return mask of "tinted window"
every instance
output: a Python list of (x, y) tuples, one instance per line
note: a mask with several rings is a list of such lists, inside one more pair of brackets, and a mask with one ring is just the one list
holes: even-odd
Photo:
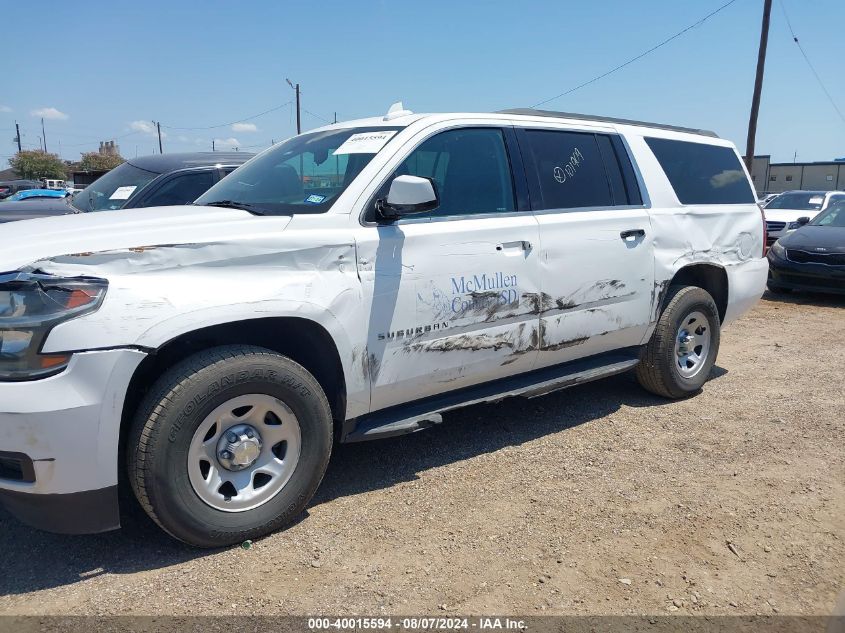
[[(588, 133), (564, 132), (541, 130), (526, 130), (526, 136), (539, 182), (541, 201), (540, 205), (533, 201), (533, 208), (552, 209), (587, 207), (605, 207), (613, 205), (613, 192), (611, 183), (608, 179), (596, 136)], [(614, 189), (625, 190), (617, 163), (614, 172)], [(612, 151), (608, 144), (606, 151)]]
[(492, 213), (514, 211), (516, 207), (509, 161), (502, 132), (498, 129), (488, 128), (471, 128), (446, 131), (431, 137), (414, 150), (389, 180), (378, 197), (384, 197), (394, 176), (413, 175), (432, 179), (435, 183), (440, 199), (440, 206), (432, 212), (432, 216)]
[(142, 189), (160, 174), (139, 168), (126, 161), (98, 179), (73, 198), (73, 206), (83, 211), (115, 210), (123, 207), (129, 198)]
[(206, 171), (183, 174), (174, 177), (164, 184), (144, 201), (144, 206), (163, 206), (189, 204), (195, 200), (214, 184), (214, 177), (211, 169)]
[(827, 226), (845, 228), (845, 202), (841, 202), (830, 206), (824, 211), (815, 217), (810, 223), (810, 225), (819, 226)]
[(645, 138), (667, 176), (681, 204), (722, 204), (755, 203), (756, 199), (738, 157), (732, 148), (715, 146), (707, 144), (656, 138)]

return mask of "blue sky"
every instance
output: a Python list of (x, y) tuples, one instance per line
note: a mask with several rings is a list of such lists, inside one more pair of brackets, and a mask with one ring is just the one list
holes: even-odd
[[(341, 120), (383, 113), (391, 103), (400, 99), (413, 111), (483, 111), (532, 105), (562, 92), (612, 68), (698, 20), (727, 0), (531, 1), (471, 2), (431, 0), (419, 2), (158, 1), (119, 4), (112, 1), (58, 2), (48, 0), (34, 8), (22, 2), (3, 8), (3, 32), (0, 38), (0, 166), (13, 154), (14, 120), (20, 122), (25, 146), (36, 148), (41, 131), (38, 111), (47, 108), (47, 149), (69, 159), (96, 148), (99, 140), (116, 139), (125, 158), (158, 151), (150, 120), (162, 121), (165, 151), (209, 150), (215, 137), (219, 148), (265, 146), (296, 132), (291, 105), (250, 121), (257, 129), (223, 127), (207, 130), (179, 130), (174, 127), (204, 127), (239, 120), (292, 100), (286, 76), (302, 85), (303, 129), (317, 127), (336, 113)], [(625, 117), (713, 129), (744, 150), (763, 0), (738, 0), (718, 15), (643, 59), (544, 108)], [(791, 39), (779, 2), (775, 0), (756, 150), (780, 161), (828, 160), (845, 155), (845, 124), (822, 92)], [(795, 31), (840, 110), (845, 111), (842, 34), (845, 6), (843, 0), (783, 0)]]

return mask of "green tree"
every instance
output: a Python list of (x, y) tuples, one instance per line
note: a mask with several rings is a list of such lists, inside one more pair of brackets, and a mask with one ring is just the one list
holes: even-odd
[(119, 155), (106, 155), (95, 152), (82, 153), (82, 158), (79, 164), (79, 168), (83, 171), (93, 171), (110, 170), (125, 162), (125, 159)]
[(19, 152), (9, 160), (9, 164), (22, 179), (34, 179), (47, 178), (66, 179), (67, 167), (58, 155), (36, 150), (28, 150)]

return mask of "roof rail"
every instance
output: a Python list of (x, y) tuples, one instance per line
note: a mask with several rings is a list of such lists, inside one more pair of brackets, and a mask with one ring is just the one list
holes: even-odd
[(719, 138), (715, 132), (707, 130), (691, 128), (626, 119), (562, 112), (543, 110), (539, 110), (531, 108), (517, 108), (498, 111), (497, 114), (506, 114), (573, 119), (586, 121), (603, 122), (627, 125), (650, 127), (674, 131)]

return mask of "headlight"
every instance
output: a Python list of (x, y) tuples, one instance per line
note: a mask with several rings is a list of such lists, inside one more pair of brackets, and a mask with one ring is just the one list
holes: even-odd
[(779, 240), (773, 243), (770, 249), (773, 255), (778, 258), (782, 259), (786, 259), (786, 249), (781, 245)]
[(107, 289), (107, 280), (83, 277), (75, 278), (62, 278), (46, 275), (23, 273), (13, 273), (8, 275), (0, 275), (0, 381), (13, 381), (35, 379), (61, 371), (69, 362), (71, 354), (40, 354), (41, 349), (48, 333), (58, 323), (96, 310), (102, 302)]

